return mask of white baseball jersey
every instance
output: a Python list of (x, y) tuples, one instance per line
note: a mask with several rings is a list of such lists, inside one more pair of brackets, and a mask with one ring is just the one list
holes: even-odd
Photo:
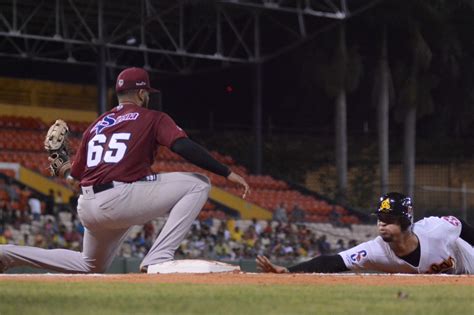
[(461, 232), (461, 222), (456, 218), (452, 216), (445, 217), (431, 217), (425, 218), (415, 223), (413, 227), (413, 232), (418, 236), (420, 247), (420, 260), (418, 266), (413, 266), (395, 255), (388, 244), (379, 236), (373, 240), (366, 242), (347, 250), (338, 253), (343, 259), (347, 268), (355, 271), (368, 270), (392, 273), (438, 273), (461, 274), (474, 274), (474, 247), (459, 237)]

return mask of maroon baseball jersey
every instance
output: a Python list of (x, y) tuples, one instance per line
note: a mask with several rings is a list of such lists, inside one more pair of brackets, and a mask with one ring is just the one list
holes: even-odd
[(154, 160), (154, 154), (158, 146), (162, 145), (169, 148), (177, 138), (187, 137), (186, 133), (165, 113), (150, 110), (129, 102), (121, 104), (100, 116), (94, 123), (90, 125), (84, 133), (80, 147), (76, 154), (72, 168), (71, 175), (80, 181), (82, 186), (96, 185), (114, 181), (133, 182), (151, 174), (151, 166)]

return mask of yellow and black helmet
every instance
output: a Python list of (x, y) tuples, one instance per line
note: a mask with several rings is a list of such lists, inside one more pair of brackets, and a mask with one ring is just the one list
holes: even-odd
[(407, 223), (407, 227), (413, 223), (413, 206), (411, 198), (403, 194), (395, 192), (390, 192), (380, 197), (377, 209), (374, 213), (378, 216), (388, 215), (400, 217)]

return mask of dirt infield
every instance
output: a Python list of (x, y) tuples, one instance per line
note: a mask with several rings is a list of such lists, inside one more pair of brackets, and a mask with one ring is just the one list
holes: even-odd
[(330, 275), (316, 274), (295, 274), (287, 275), (244, 273), (220, 273), (218, 274), (168, 274), (152, 275), (142, 274), (102, 275), (98, 274), (86, 275), (42, 274), (6, 274), (0, 275), (0, 281), (28, 281), (51, 282), (118, 282), (141, 283), (177, 283), (243, 285), (247, 284), (266, 285), (273, 285), (298, 284), (307, 285), (330, 284), (379, 285), (435, 285), (445, 284), (468, 285), (474, 286), (474, 275), (409, 275), (365, 274), (334, 274)]

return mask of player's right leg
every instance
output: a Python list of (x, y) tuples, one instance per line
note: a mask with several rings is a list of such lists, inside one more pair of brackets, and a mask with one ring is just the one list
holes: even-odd
[(174, 195), (179, 197), (169, 210), (169, 216), (158, 237), (141, 264), (141, 270), (145, 270), (147, 266), (169, 261), (174, 259), (174, 253), (184, 239), (190, 229), (192, 224), (198, 215), (208, 198), (209, 191), (211, 186), (208, 178), (202, 175), (194, 173), (167, 173), (162, 175), (161, 186), (157, 190), (156, 199), (167, 199)]

